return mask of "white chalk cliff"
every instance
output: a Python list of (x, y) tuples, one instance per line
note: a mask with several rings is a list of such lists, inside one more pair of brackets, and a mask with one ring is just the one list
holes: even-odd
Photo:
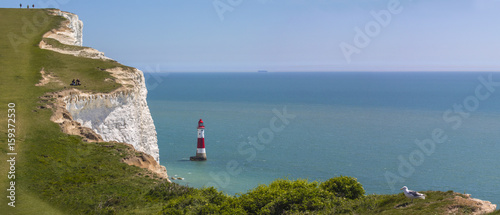
[[(70, 120), (78, 122), (83, 126), (91, 129), (100, 136), (105, 141), (116, 141), (130, 144), (137, 150), (152, 156), (159, 163), (159, 153), (156, 130), (146, 101), (147, 91), (145, 84), (145, 79), (142, 71), (134, 68), (116, 67), (116, 68), (105, 70), (111, 74), (122, 87), (110, 93), (98, 93), (96, 94), (86, 93), (76, 90), (61, 93), (61, 98), (70, 117), (54, 119), (54, 121), (62, 125), (64, 120)], [(59, 10), (51, 10), (50, 12), (54, 15), (62, 16), (67, 19), (60, 28), (49, 31), (42, 37), (55, 39), (63, 44), (77, 46), (82, 46), (83, 31), (83, 23), (79, 19), (77, 15)], [(97, 52), (103, 54), (92, 55), (65, 53), (65, 50), (60, 50), (47, 45), (42, 41), (39, 46), (42, 48), (67, 54), (72, 54), (77, 56), (105, 60), (109, 60), (102, 52), (89, 48), (93, 53)]]
[(128, 70), (120, 68), (116, 68), (111, 70), (113, 76), (122, 78), (117, 79), (119, 83), (128, 86), (124, 89), (120, 89), (108, 94), (92, 94), (82, 93), (69, 95), (64, 100), (66, 104), (66, 108), (74, 120), (91, 129), (101, 136), (104, 141), (114, 141), (127, 143), (132, 145), (136, 150), (144, 152), (152, 156), (159, 163), (159, 151), (157, 143), (157, 136), (154, 124), (146, 100), (147, 92), (144, 77), (142, 72), (136, 69), (132, 69)]
[(49, 38), (54, 39), (65, 45), (78, 46), (80, 47), (78, 49), (72, 48), (66, 48), (68, 49), (54, 47), (49, 43), (43, 40), (40, 42), (39, 47), (45, 49), (61, 53), (66, 54), (82, 57), (97, 59), (112, 60), (105, 56), (104, 53), (92, 48), (86, 47), (82, 47), (83, 43), (83, 24), (81, 20), (79, 20), (78, 16), (74, 14), (57, 10), (49, 10), (50, 13), (55, 16), (61, 16), (66, 19), (59, 28), (51, 30), (43, 35), (43, 38)]
[(61, 16), (68, 20), (64, 22), (62, 27), (58, 29), (54, 29), (46, 33), (43, 37), (46, 38), (51, 38), (55, 39), (64, 44), (70, 45), (81, 46), (83, 45), (83, 23), (76, 14), (65, 12), (55, 9), (49, 11), (56, 16)]

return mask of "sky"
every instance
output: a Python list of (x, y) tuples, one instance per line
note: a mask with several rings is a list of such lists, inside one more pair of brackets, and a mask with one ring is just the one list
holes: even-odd
[(90, 0), (36, 0), (22, 1), (0, 0), (0, 7), (19, 7), (19, 3), (55, 8), (77, 14), (84, 24), (83, 35), (83, 45), (95, 48), (123, 64), (136, 67), (146, 72), (225, 71), (256, 71), (260, 70), (277, 71), (500, 71), (500, 4), (500, 0), (158, 0), (144, 1), (134, 0), (126, 1), (108, 0), (104, 1)]

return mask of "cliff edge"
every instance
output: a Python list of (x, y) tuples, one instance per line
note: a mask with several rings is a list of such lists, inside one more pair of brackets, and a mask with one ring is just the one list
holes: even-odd
[[(122, 162), (148, 169), (164, 178), (168, 177), (164, 166), (159, 165), (159, 153), (156, 130), (146, 101), (147, 93), (143, 72), (137, 69), (123, 66), (109, 69), (102, 69), (103, 72), (109, 72), (113, 78), (105, 80), (111, 84), (117, 83), (122, 86), (109, 93), (94, 93), (84, 92), (75, 88), (62, 91), (45, 96), (56, 100), (52, 107), (54, 114), (50, 119), (60, 125), (63, 132), (84, 137), (84, 141), (93, 142), (105, 141), (110, 142), (114, 141), (128, 144), (136, 150), (140, 152), (137, 158), (125, 158)], [(60, 27), (45, 33), (39, 47), (43, 49), (76, 56), (101, 60), (112, 60), (93, 48), (83, 47), (83, 24), (75, 14), (54, 9), (49, 11), (53, 16), (61, 16), (65, 18)], [(37, 86), (42, 86), (50, 81), (57, 82), (55, 78), (46, 73), (42, 70), (42, 79)]]

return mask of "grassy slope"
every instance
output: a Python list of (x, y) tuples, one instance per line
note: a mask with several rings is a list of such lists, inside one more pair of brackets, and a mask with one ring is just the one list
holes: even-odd
[[(72, 79), (78, 78), (83, 82), (79, 89), (95, 92), (109, 92), (120, 86), (107, 84), (104, 80), (112, 77), (101, 69), (123, 65), (114, 62), (87, 59), (64, 55), (41, 49), (37, 46), (44, 32), (57, 26), (61, 19), (47, 16), (44, 10), (0, 9), (0, 140), (2, 144), (0, 158), (0, 186), (2, 196), (6, 196), (8, 166), (6, 162), (7, 118), (7, 104), (13, 101), (16, 105), (16, 118), (17, 154), (16, 173), (17, 181), (16, 208), (6, 207), (7, 199), (2, 197), (0, 201), (0, 214), (60, 214), (105, 213), (111, 212), (147, 214), (172, 209), (193, 213), (203, 211), (209, 211), (215, 208), (234, 208), (237, 212), (239, 203), (249, 200), (242, 197), (229, 197), (212, 190), (187, 189), (181, 186), (165, 185), (157, 186), (158, 180), (144, 176), (144, 170), (124, 164), (119, 161), (126, 153), (123, 145), (106, 143), (95, 144), (83, 143), (79, 137), (66, 135), (61, 132), (59, 126), (49, 120), (52, 113), (49, 109), (38, 108), (49, 102), (39, 98), (46, 93), (60, 90), (70, 87), (51, 84), (41, 87), (34, 86), (41, 78), (39, 70), (43, 68), (67, 85)], [(346, 213), (369, 214), (426, 214), (439, 212), (453, 203), (447, 199), (454, 195), (443, 192), (427, 192), (428, 198), (408, 205), (404, 195), (370, 195), (355, 201), (341, 201), (338, 206), (323, 209), (312, 214)], [(467, 213), (468, 208), (463, 206), (459, 212)], [(9, 35), (15, 35), (13, 44), (9, 39)], [(397, 205), (406, 207), (393, 208)]]
[[(36, 102), (37, 95), (33, 92), (34, 84), (38, 81), (39, 75), (31, 69), (31, 64), (32, 56), (28, 54), (32, 44), (33, 39), (40, 36), (37, 31), (33, 31), (29, 32), (21, 27), (26, 20), (33, 20), (34, 12), (24, 13), (21, 18), (16, 10), (2, 10), (0, 13), (0, 50), (0, 73), (2, 78), (0, 80), (0, 111), (3, 117), (0, 117), (1, 131), (0, 136), (2, 144), (2, 153), (0, 170), (2, 175), (1, 188), (3, 196), (7, 196), (5, 185), (7, 185), (7, 179), (4, 175), (8, 170), (7, 162), (2, 162), (7, 159), (5, 153), (7, 148), (4, 144), (6, 139), (6, 123), (7, 104), (13, 101), (16, 105), (16, 133), (17, 139), (16, 151), (19, 155), (17, 157), (16, 169), (17, 185), (17, 195), (18, 209), (10, 211), (20, 213), (29, 212), (34, 209), (51, 213), (58, 214), (58, 210), (56, 210), (46, 204), (37, 197), (28, 193), (20, 194), (22, 189), (27, 187), (20, 184), (25, 180), (20, 179), (23, 173), (20, 171), (26, 162), (23, 152), (29, 147), (24, 140), (28, 134), (27, 130), (32, 126), (28, 119), (33, 118), (33, 114), (30, 110)], [(9, 211), (6, 207), (6, 199), (2, 198), (0, 208), (4, 211)], [(32, 208), (27, 205), (39, 205), (39, 208)], [(12, 44), (9, 38), (10, 35), (14, 39)], [(24, 205), (24, 207), (18, 206)], [(47, 25), (41, 27), (46, 27)]]
[[(49, 109), (38, 108), (45, 105), (39, 98), (47, 92), (55, 91), (70, 87), (51, 84), (44, 87), (34, 86), (41, 78), (40, 72), (41, 68), (54, 75), (64, 83), (70, 83), (72, 79), (79, 78), (82, 82), (80, 89), (96, 92), (109, 92), (117, 88), (119, 84), (109, 85), (103, 79), (112, 77), (100, 69), (121, 66), (115, 62), (79, 58), (39, 49), (37, 45), (44, 32), (59, 25), (60, 19), (49, 17), (44, 10), (0, 9), (0, 89), (1, 95), (0, 99), (1, 127), (0, 138), (3, 144), (7, 139), (6, 120), (7, 104), (13, 101), (16, 105), (17, 159), (16, 168), (16, 208), (7, 207), (7, 198), (1, 198), (0, 211), (10, 214), (30, 214), (44, 212), (57, 215), (59, 211), (93, 212), (120, 209), (111, 205), (134, 207), (142, 203), (136, 201), (148, 187), (157, 181), (146, 177), (136, 177), (144, 170), (119, 162), (124, 155), (124, 146), (102, 147), (103, 144), (90, 144), (82, 142), (80, 138), (63, 134), (58, 125), (49, 120), (52, 113)], [(6, 175), (9, 167), (6, 162), (0, 162), (2, 196), (6, 195)], [(6, 160), (6, 146), (2, 144), (2, 161)], [(9, 39), (10, 35), (14, 35), (14, 44)]]

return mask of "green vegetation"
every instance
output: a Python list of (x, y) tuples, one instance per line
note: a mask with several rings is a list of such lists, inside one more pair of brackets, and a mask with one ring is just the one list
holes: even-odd
[[(121, 86), (104, 80), (113, 78), (103, 70), (121, 65), (113, 61), (95, 60), (61, 54), (37, 48), (44, 33), (58, 26), (62, 18), (48, 16), (46, 10), (0, 9), (0, 117), (0, 141), (4, 143), (8, 139), (7, 122), (6, 116), (9, 103), (15, 103), (16, 173), (16, 208), (7, 206), (8, 198), (2, 197), (0, 204), (0, 213), (5, 214), (206, 214), (328, 214), (336, 213), (354, 214), (418, 214), (443, 213), (451, 208), (457, 213), (468, 213), (474, 210), (473, 205), (457, 202), (454, 198), (461, 195), (450, 192), (429, 191), (423, 193), (427, 195), (426, 200), (417, 200), (412, 203), (401, 194), (391, 195), (364, 195), (364, 188), (353, 178), (344, 176), (331, 179), (323, 183), (304, 180), (279, 179), (268, 185), (261, 185), (245, 193), (234, 196), (227, 195), (213, 188), (197, 189), (183, 186), (150, 176), (146, 170), (125, 164), (119, 161), (131, 153), (126, 145), (113, 143), (84, 143), (81, 137), (64, 134), (58, 125), (50, 121), (52, 111), (47, 108), (53, 100), (42, 98), (47, 93), (68, 89), (72, 79), (81, 79), (82, 86), (73, 87), (87, 92), (109, 92)], [(2, 195), (7, 196), (6, 190), (10, 181), (4, 176), (10, 170), (7, 162), (0, 162), (0, 187)], [(53, 82), (44, 86), (35, 86), (41, 78), (40, 72), (42, 68), (62, 83)], [(1, 161), (9, 159), (7, 146), (3, 143), (1, 149)], [(66, 48), (75, 49), (50, 40), (45, 41)]]
[[(149, 206), (140, 197), (160, 179), (147, 177), (145, 170), (122, 163), (121, 158), (127, 156), (126, 145), (103, 143), (99, 144), (83, 142), (80, 137), (67, 135), (62, 132), (58, 125), (50, 121), (52, 111), (47, 108), (51, 100), (42, 100), (41, 97), (47, 93), (70, 88), (71, 80), (80, 78), (82, 85), (74, 88), (91, 92), (109, 92), (119, 87), (119, 84), (110, 84), (104, 80), (114, 78), (102, 69), (123, 66), (113, 61), (94, 60), (65, 55), (37, 48), (44, 33), (58, 26), (62, 18), (49, 16), (45, 10), (0, 9), (0, 86), (0, 111), (4, 117), (0, 117), (1, 129), (0, 138), (4, 144), (7, 139), (7, 109), (9, 103), (15, 103), (15, 135), (16, 141), (15, 150), (17, 154), (15, 167), (16, 199), (16, 208), (7, 206), (8, 198), (1, 199), (0, 211), (18, 214), (98, 213), (121, 211), (132, 211), (138, 206), (147, 214)], [(0, 183), (3, 196), (7, 196), (7, 186), (10, 182), (6, 176), (10, 166), (5, 161), (9, 159), (7, 146), (2, 143), (0, 170), (2, 175)], [(53, 83), (40, 87), (35, 86), (41, 78), (40, 71), (42, 67), (48, 73), (60, 80), (61, 84)], [(157, 204), (157, 209), (152, 211), (158, 211), (161, 207)]]
[(78, 46), (73, 46), (60, 43), (58, 40), (51, 38), (43, 38), (42, 41), (54, 48), (55, 48), (68, 51), (76, 51), (83, 50), (88, 47)]
[(245, 210), (251, 213), (268, 214), (279, 214), (285, 211), (309, 211), (320, 210), (330, 205), (333, 195), (327, 191), (319, 188), (317, 182), (310, 183), (305, 180), (300, 180), (292, 181), (280, 179), (273, 182), (269, 185), (261, 185), (245, 194), (241, 195), (238, 199)]
[(362, 186), (357, 180), (356, 178), (345, 176), (341, 176), (339, 177), (333, 178), (326, 181), (321, 184), (321, 188), (325, 190), (329, 191), (338, 197), (344, 197), (350, 199), (357, 199), (361, 197), (365, 194), (365, 191)]
[(477, 210), (475, 204), (465, 200), (466, 196), (449, 191), (445, 192), (437, 191), (430, 191), (422, 192), (428, 197), (424, 200), (416, 200), (412, 203), (403, 193), (391, 195), (362, 195), (354, 199), (338, 197), (333, 193), (322, 188), (324, 184), (332, 184), (327, 181), (342, 181), (338, 186), (346, 188), (352, 184), (352, 178), (343, 176), (334, 178), (322, 183), (297, 180), (279, 179), (268, 185), (261, 185), (244, 194), (229, 196), (212, 188), (195, 189), (168, 183), (160, 184), (150, 190), (146, 195), (150, 202), (163, 202), (162, 214), (169, 214), (444, 214), (450, 212), (457, 214), (469, 214)]

